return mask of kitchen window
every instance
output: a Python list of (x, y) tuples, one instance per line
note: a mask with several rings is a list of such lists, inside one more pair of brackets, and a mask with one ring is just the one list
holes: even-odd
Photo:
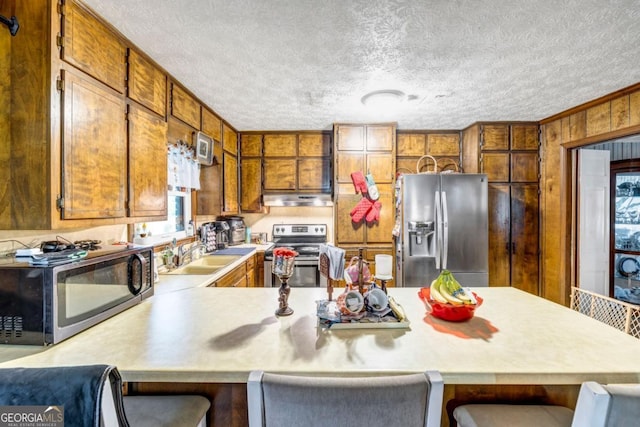
[(178, 240), (183, 239), (193, 234), (191, 210), (191, 189), (186, 189), (182, 190), (169, 188), (167, 195), (167, 220), (142, 223), (136, 223), (134, 229), (134, 243), (147, 244), (155, 245), (170, 242), (174, 239)]

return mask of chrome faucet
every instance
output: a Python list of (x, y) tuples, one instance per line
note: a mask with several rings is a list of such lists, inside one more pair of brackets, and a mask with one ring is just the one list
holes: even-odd
[[(178, 248), (177, 259), (177, 266), (181, 266), (198, 258), (202, 253), (205, 247), (203, 243), (198, 240), (190, 245), (188, 249), (185, 249), (185, 244), (181, 244)], [(188, 262), (185, 261), (188, 259)]]

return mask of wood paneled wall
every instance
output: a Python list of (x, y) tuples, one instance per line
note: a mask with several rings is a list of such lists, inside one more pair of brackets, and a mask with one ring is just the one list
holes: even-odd
[(575, 266), (572, 255), (575, 251), (571, 198), (572, 190), (572, 172), (571, 149), (633, 134), (640, 133), (640, 83), (551, 117), (541, 121), (541, 198), (540, 202), (541, 220), (541, 297), (563, 304), (567, 304)]

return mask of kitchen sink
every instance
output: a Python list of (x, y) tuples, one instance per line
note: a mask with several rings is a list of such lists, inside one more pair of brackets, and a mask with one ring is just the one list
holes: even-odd
[(162, 274), (177, 275), (208, 275), (213, 274), (224, 267), (224, 265), (220, 266), (205, 266), (188, 264), (184, 266), (168, 271)]
[(242, 257), (241, 255), (206, 255), (188, 264), (163, 273), (161, 274), (180, 275), (208, 275), (213, 274)]
[(197, 266), (219, 266), (223, 267), (241, 258), (241, 255), (206, 255), (202, 257), (193, 261), (186, 266), (192, 265)]

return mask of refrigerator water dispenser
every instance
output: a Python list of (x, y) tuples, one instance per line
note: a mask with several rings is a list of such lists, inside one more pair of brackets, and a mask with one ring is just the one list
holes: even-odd
[(409, 234), (409, 256), (435, 257), (435, 236), (434, 221), (409, 221), (407, 230)]

